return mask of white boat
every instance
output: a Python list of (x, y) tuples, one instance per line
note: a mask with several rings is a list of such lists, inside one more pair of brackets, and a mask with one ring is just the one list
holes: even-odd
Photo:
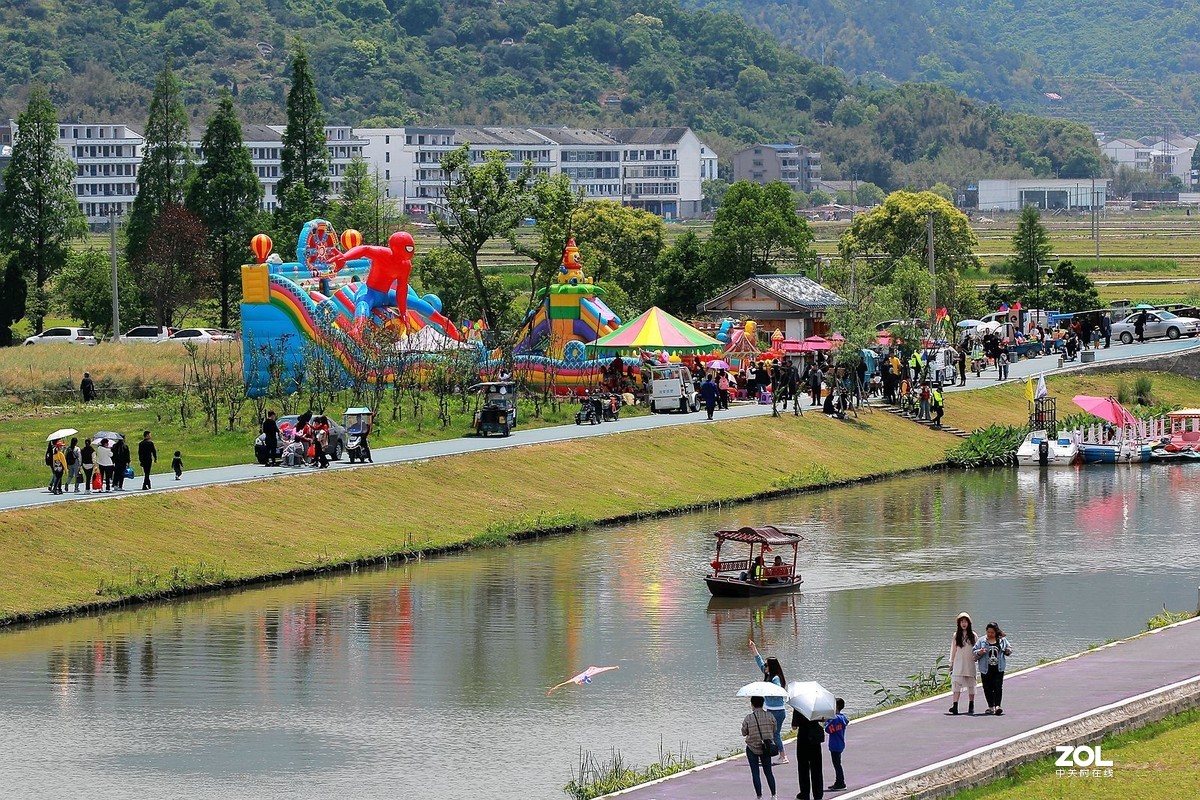
[(1046, 430), (1031, 432), (1017, 449), (1016, 458), (1019, 466), (1028, 467), (1053, 466), (1072, 466), (1080, 461), (1080, 448), (1076, 441), (1070, 436), (1049, 437)]

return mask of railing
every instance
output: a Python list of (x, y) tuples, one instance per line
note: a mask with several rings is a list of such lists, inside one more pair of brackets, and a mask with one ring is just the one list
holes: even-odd
[[(735, 560), (718, 562), (715, 567), (715, 572), (750, 572), (752, 568), (752, 562), (748, 559)], [(763, 567), (763, 578), (783, 578), (792, 576), (792, 566), (788, 564), (776, 566), (772, 565)]]

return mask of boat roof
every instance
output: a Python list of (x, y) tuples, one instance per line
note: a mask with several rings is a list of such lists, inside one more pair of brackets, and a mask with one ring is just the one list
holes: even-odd
[(1186, 408), (1170, 412), (1166, 415), (1169, 417), (1200, 417), (1200, 408)]
[(351, 407), (346, 409), (343, 415), (363, 415), (372, 414), (371, 409), (364, 407)]
[(782, 531), (775, 527), (770, 525), (758, 527), (744, 527), (734, 530), (720, 530), (715, 532), (714, 536), (721, 540), (735, 541), (747, 543), (775, 545), (776, 544), (793, 544), (803, 540), (801, 535)]

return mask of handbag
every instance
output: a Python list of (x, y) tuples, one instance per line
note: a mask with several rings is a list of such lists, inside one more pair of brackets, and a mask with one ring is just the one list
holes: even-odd
[(102, 479), (101, 475), (99, 471), (94, 473), (92, 480), (92, 488), (98, 490), (102, 488)]
[(780, 755), (773, 736), (769, 739), (762, 736), (761, 726), (757, 714), (754, 714), (756, 727), (759, 733), (760, 737), (763, 758), (770, 759)]

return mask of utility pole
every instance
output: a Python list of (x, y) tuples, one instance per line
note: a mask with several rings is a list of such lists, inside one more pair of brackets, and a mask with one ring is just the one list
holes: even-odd
[(1096, 269), (1099, 270), (1100, 264), (1100, 211), (1097, 205), (1097, 191), (1095, 185), (1095, 178), (1093, 175), (1092, 180), (1092, 207), (1094, 222), (1094, 233), (1095, 249)]
[(937, 315), (936, 292), (936, 275), (934, 251), (934, 218), (931, 211), (927, 220), (928, 264), (931, 280), (931, 325), (930, 329), (932, 337), (933, 330)]
[(119, 303), (118, 272), (118, 261), (116, 243), (116, 208), (115, 203), (109, 205), (110, 243), (112, 294), (112, 341), (118, 342), (120, 334)]

